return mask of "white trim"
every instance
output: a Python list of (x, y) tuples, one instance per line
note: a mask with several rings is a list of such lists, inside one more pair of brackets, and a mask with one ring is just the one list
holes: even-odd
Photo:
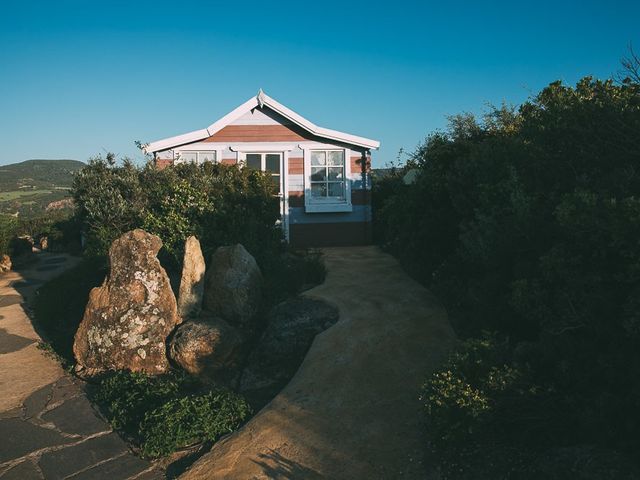
[(251, 153), (255, 152), (260, 153), (281, 153), (293, 150), (296, 147), (293, 145), (279, 145), (276, 143), (246, 143), (248, 144), (229, 145), (229, 150), (237, 152), (246, 152)]
[[(173, 149), (173, 159), (175, 163), (195, 163), (199, 165), (206, 162), (200, 160), (200, 153), (215, 153), (215, 159), (213, 163), (220, 163), (221, 161), (222, 151), (217, 149), (200, 149), (187, 148), (183, 149)], [(192, 162), (185, 160), (181, 160), (181, 156), (185, 153), (196, 153), (196, 161)]]
[(285, 240), (289, 242), (289, 178), (289, 150), (283, 152), (283, 181), (282, 185), (283, 191), (283, 213), (282, 218), (284, 226), (284, 232)]
[(163, 150), (200, 140), (209, 136), (206, 129), (202, 129), (180, 135), (153, 142), (143, 148), (146, 153), (152, 153)]
[(197, 141), (211, 136), (252, 109), (268, 107), (314, 135), (343, 142), (349, 144), (367, 148), (378, 149), (380, 145), (378, 141), (325, 128), (316, 125), (265, 94), (260, 90), (257, 96), (253, 97), (205, 129), (198, 130), (185, 134), (149, 143), (144, 149), (146, 153), (152, 153), (188, 143)]
[[(353, 211), (351, 196), (351, 189), (350, 170), (351, 160), (350, 158), (351, 150), (347, 148), (304, 148), (300, 145), (303, 151), (304, 167), (304, 171), (303, 180), (304, 184), (305, 212), (309, 213), (332, 212), (349, 212)], [(321, 150), (325, 151), (338, 150), (343, 150), (344, 162), (343, 170), (345, 189), (345, 198), (342, 202), (334, 199), (312, 199), (311, 192), (311, 183), (310, 179), (311, 175), (310, 153), (315, 150)]]

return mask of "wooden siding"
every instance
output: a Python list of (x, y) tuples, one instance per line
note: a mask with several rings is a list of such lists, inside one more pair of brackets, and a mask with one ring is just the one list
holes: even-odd
[(371, 224), (368, 222), (352, 222), (350, 223), (338, 223), (298, 224), (290, 225), (290, 243), (294, 248), (315, 247), (342, 246), (351, 246), (372, 244), (372, 237)]
[(353, 174), (355, 173), (370, 172), (371, 162), (370, 157), (366, 157), (365, 156), (366, 160), (363, 164), (363, 159), (361, 155), (359, 156), (355, 156), (351, 155), (351, 173)]
[(217, 132), (212, 136), (204, 140), (204, 142), (262, 142), (303, 141), (312, 138), (312, 136), (300, 128), (286, 125), (229, 125)]
[(289, 175), (299, 174), (303, 174), (304, 172), (304, 159), (302, 158), (289, 158)]
[(173, 164), (174, 161), (171, 159), (157, 159), (156, 158), (155, 163), (157, 169), (161, 170)]

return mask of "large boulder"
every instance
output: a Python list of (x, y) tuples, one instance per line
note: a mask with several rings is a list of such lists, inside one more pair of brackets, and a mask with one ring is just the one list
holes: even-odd
[(160, 238), (137, 229), (126, 233), (112, 243), (109, 251), (110, 271), (102, 286), (92, 289), (83, 319), (76, 333), (73, 350), (80, 370), (89, 375), (110, 369), (123, 369), (154, 374), (165, 372), (169, 366), (166, 354), (166, 338), (180, 321), (177, 311), (176, 299), (171, 289), (168, 277), (156, 256), (162, 245)]
[(204, 290), (205, 272), (205, 262), (199, 240), (194, 236), (189, 236), (185, 243), (185, 248), (182, 273), (179, 290), (178, 301), (178, 313), (183, 319), (191, 315), (195, 315), (199, 313), (201, 309)]
[(189, 373), (206, 377), (213, 377), (223, 368), (232, 366), (242, 343), (242, 339), (239, 333), (224, 320), (211, 316), (206, 316), (199, 319), (186, 321), (177, 327), (169, 343), (169, 355), (174, 362)]
[(256, 314), (260, 306), (263, 280), (261, 272), (255, 260), (240, 243), (232, 246), (219, 247), (212, 256), (206, 278), (204, 298), (204, 308), (235, 325), (245, 326)]
[(268, 315), (266, 328), (256, 347), (249, 356), (245, 368), (241, 374), (240, 391), (246, 395), (255, 408), (260, 408), (280, 391), (291, 379), (302, 362), (316, 335), (327, 329), (339, 320), (339, 312), (337, 308), (323, 301), (304, 297), (297, 297), (285, 301), (275, 306)]

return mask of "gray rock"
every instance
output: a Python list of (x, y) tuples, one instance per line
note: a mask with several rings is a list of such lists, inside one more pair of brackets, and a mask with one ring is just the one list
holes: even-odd
[(267, 327), (256, 347), (251, 353), (241, 377), (240, 391), (248, 396), (254, 407), (261, 406), (281, 390), (294, 375), (305, 356), (315, 336), (336, 323), (339, 318), (338, 309), (322, 301), (303, 297), (297, 297), (278, 304), (269, 312)]
[(205, 282), (204, 307), (208, 310), (232, 324), (242, 326), (247, 325), (257, 312), (260, 306), (263, 280), (261, 272), (255, 260), (240, 243), (232, 246), (219, 247), (212, 256)]
[(121, 370), (142, 371), (153, 374), (165, 372), (169, 367), (166, 355), (166, 339), (175, 326), (181, 321), (178, 315), (176, 300), (170, 286), (169, 279), (156, 256), (162, 245), (160, 238), (137, 229), (123, 235), (112, 243), (109, 253), (111, 271), (103, 285), (91, 291), (83, 319), (76, 333), (73, 350), (80, 370), (89, 375), (106, 370)]
[(23, 480), (42, 479), (40, 472), (36, 466), (29, 460), (26, 460), (8, 470), (4, 473), (0, 475), (0, 480)]
[(198, 314), (201, 309), (204, 291), (205, 271), (205, 261), (201, 249), (200, 243), (195, 236), (189, 236), (185, 243), (185, 248), (182, 273), (179, 290), (178, 301), (178, 313), (183, 319), (189, 316)]
[(232, 364), (235, 358), (242, 341), (240, 334), (223, 320), (215, 317), (205, 317), (205, 319), (191, 320), (179, 325), (170, 341), (169, 348), (170, 356), (175, 363), (188, 372), (196, 375), (213, 376), (223, 368)]
[(73, 442), (72, 438), (66, 437), (53, 430), (34, 425), (19, 418), (0, 419), (0, 438), (2, 438), (2, 448), (0, 448), (0, 463), (19, 458), (32, 452), (46, 447), (57, 446)]
[(60, 431), (71, 434), (86, 436), (102, 432), (110, 431), (110, 427), (95, 413), (90, 403), (85, 396), (77, 396), (66, 401), (59, 406), (44, 413), (41, 417), (43, 421), (53, 423)]
[(72, 475), (100, 462), (123, 455), (128, 451), (128, 445), (115, 433), (111, 433), (105, 435), (99, 436), (73, 446), (58, 450), (50, 451), (43, 454), (39, 460), (38, 464), (46, 479), (61, 479)]

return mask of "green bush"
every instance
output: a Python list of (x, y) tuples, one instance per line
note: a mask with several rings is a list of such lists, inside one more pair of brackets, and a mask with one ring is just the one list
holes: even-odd
[(90, 391), (92, 399), (99, 405), (113, 428), (125, 434), (132, 442), (140, 447), (142, 455), (146, 457), (156, 457), (166, 455), (192, 444), (207, 441), (215, 441), (220, 435), (234, 431), (250, 413), (248, 405), (242, 397), (225, 389), (220, 388), (204, 393), (198, 393), (199, 385), (196, 380), (183, 373), (172, 372), (165, 375), (155, 376), (124, 371), (103, 374)]
[(139, 426), (147, 413), (173, 398), (186, 388), (193, 387), (193, 381), (183, 374), (174, 373), (158, 376), (152, 376), (141, 373), (134, 373), (126, 371), (119, 371), (105, 374), (98, 379), (99, 383), (92, 395), (93, 400), (102, 406), (108, 420), (113, 427), (135, 438), (138, 434)]
[[(509, 341), (501, 349), (509, 353), (503, 363), (484, 362), (511, 383), (506, 397), (486, 386), (488, 370), (445, 377), (445, 369), (431, 386), (469, 403), (463, 410), (441, 398), (447, 408), (432, 410), (430, 423), (437, 429), (449, 425), (458, 443), (473, 439), (476, 431), (485, 432), (481, 456), (500, 458), (487, 478), (507, 478), (511, 470), (524, 474), (539, 455), (560, 458), (537, 449), (544, 443), (548, 449), (579, 448), (613, 451), (628, 459), (634, 459), (640, 425), (640, 317), (637, 312), (640, 303), (640, 176), (636, 175), (640, 137), (640, 86), (628, 82), (622, 85), (585, 78), (573, 88), (554, 82), (517, 110), (504, 107), (492, 110), (481, 122), (470, 115), (453, 116), (449, 131), (432, 135), (413, 155), (420, 172), (414, 184), (403, 187), (373, 205), (380, 242), (400, 259), (410, 273), (431, 288), (446, 304), (457, 332), (463, 337), (479, 337), (484, 330), (496, 331)], [(515, 394), (528, 386), (536, 390), (534, 396)], [(535, 395), (543, 395), (538, 401), (550, 414), (535, 408)], [(505, 453), (512, 447), (519, 452), (511, 461)], [(530, 436), (519, 438), (512, 422)], [(457, 460), (462, 464), (472, 457), (460, 455)]]
[(146, 414), (140, 428), (140, 435), (143, 440), (142, 447), (142, 454), (146, 457), (157, 457), (169, 454), (178, 449), (204, 441), (215, 441), (222, 435), (233, 432), (251, 412), (249, 405), (241, 396), (227, 390), (219, 389), (202, 395), (191, 395), (173, 399)]
[(16, 218), (9, 216), (0, 214), (0, 255), (5, 254), (11, 254), (10, 247), (12, 239), (15, 237), (17, 229), (18, 222)]
[(150, 163), (140, 169), (127, 160), (119, 167), (112, 154), (105, 159), (99, 157), (94, 159), (75, 176), (72, 193), (77, 206), (78, 216), (87, 234), (87, 254), (105, 256), (112, 241), (125, 232), (135, 228), (141, 228), (162, 238), (166, 256), (175, 266), (181, 263), (185, 238), (195, 234), (199, 239), (206, 259), (218, 246), (241, 242), (260, 262), (281, 249), (281, 230), (276, 224), (279, 214), (278, 202), (270, 176), (258, 171), (219, 164), (180, 164), (160, 170)]

